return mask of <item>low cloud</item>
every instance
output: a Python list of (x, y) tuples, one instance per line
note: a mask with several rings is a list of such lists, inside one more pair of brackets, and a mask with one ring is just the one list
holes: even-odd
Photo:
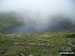
[[(38, 29), (41, 28), (41, 29), (46, 29), (47, 27), (49, 27), (49, 26), (52, 27), (53, 24), (55, 26), (55, 25), (58, 26), (58, 25), (60, 26), (59, 24), (56, 24), (55, 22), (59, 23), (60, 22), (60, 24), (64, 23), (65, 26), (67, 26), (65, 22), (61, 22), (61, 21), (65, 21), (66, 20), (66, 22), (68, 21), (69, 22), (69, 19), (72, 21), (70, 23), (75, 24), (74, 22), (75, 22), (75, 16), (74, 15), (75, 15), (75, 0), (4, 0), (0, 2), (2, 4), (0, 4), (0, 12), (15, 12), (16, 14), (24, 18), (23, 19), (24, 19), (25, 23), (27, 21), (27, 22), (31, 22), (31, 25), (36, 26), (35, 28), (38, 28)], [(61, 16), (61, 18), (59, 17), (59, 19), (58, 18), (56, 18), (56, 16)], [(63, 15), (63, 18), (65, 18), (65, 19), (62, 20), (61, 18), (62, 18)], [(66, 18), (70, 18), (66, 20)], [(57, 20), (56, 20), (57, 19)], [(61, 20), (60, 20), (61, 19)]]

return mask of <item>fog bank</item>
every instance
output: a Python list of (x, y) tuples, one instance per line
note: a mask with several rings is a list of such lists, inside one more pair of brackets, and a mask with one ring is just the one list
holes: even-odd
[[(0, 1), (0, 12), (15, 12), (16, 14), (24, 19), (24, 22), (30, 23), (30, 25), (35, 26), (36, 29), (42, 29), (43, 30), (49, 27), (59, 27), (57, 26), (65, 27), (66, 25), (66, 27), (70, 25), (75, 25), (75, 0), (2, 0), (4, 1)], [(68, 23), (65, 23), (66, 22)], [(63, 25), (65, 26), (62, 26)]]

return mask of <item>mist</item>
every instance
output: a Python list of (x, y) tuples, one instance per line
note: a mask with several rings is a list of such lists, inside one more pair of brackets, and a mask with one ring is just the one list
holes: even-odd
[[(1, 0), (0, 3), (0, 12), (6, 12), (4, 13), (14, 12), (18, 15), (16, 16), (23, 17), (20, 19), (24, 20), (25, 24), (26, 22), (32, 26), (33, 26), (37, 29), (40, 30), (44, 30), (48, 28), (53, 27), (55, 28), (59, 26), (64, 27), (66, 26), (67, 28), (67, 26), (72, 27), (72, 25), (75, 26), (75, 0)], [(62, 26), (63, 25), (65, 26)]]

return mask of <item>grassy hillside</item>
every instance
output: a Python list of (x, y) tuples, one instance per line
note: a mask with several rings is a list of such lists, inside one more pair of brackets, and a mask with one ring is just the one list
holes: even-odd
[(18, 16), (14, 13), (0, 13), (0, 30), (2, 30), (6, 28), (14, 26), (19, 24), (23, 24), (23, 21), (21, 20), (16, 20), (20, 17), (16, 17)]
[(28, 34), (30, 33), (26, 34), (12, 34), (4, 33), (0, 33), (0, 56), (29, 56), (30, 54), (34, 56), (59, 56), (59, 51), (75, 51), (75, 32), (73, 31), (68, 31), (64, 32), (48, 32), (42, 33)]

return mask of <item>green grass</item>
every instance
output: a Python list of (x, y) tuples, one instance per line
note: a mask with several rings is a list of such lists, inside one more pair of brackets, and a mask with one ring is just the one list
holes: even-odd
[[(16, 56), (21, 54), (21, 53), (27, 56), (30, 54), (33, 54), (35, 56), (40, 56), (38, 55), (45, 56), (43, 55), (47, 56), (50, 55), (55, 56), (59, 56), (59, 51), (74, 51), (75, 47), (73, 47), (73, 49), (69, 46), (68, 42), (72, 43), (71, 42), (71, 41), (75, 43), (75, 37), (74, 39), (75, 35), (75, 32), (73, 31), (67, 31), (65, 32), (48, 32), (42, 33), (28, 34), (9, 34), (5, 33), (4, 35), (4, 33), (0, 33), (0, 52), (3, 51), (4, 51), (4, 54), (0, 54), (0, 55), (9, 56)], [(5, 52), (4, 49), (4, 48), (6, 48)]]

